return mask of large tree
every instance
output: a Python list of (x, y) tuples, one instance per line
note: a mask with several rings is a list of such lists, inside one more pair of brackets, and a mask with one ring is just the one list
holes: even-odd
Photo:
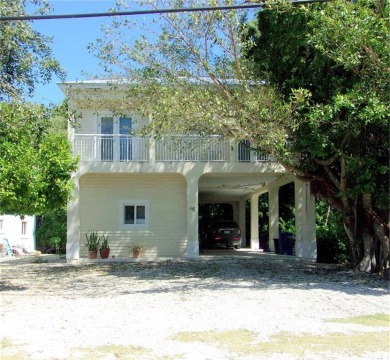
[[(58, 114), (58, 109), (67, 110), (59, 107), (53, 112), (43, 106), (24, 102), (23, 97), (27, 95), (33, 95), (37, 83), (47, 83), (54, 76), (63, 76), (58, 62), (53, 59), (49, 45), (50, 39), (32, 29), (27, 21), (6, 21), (0, 20), (0, 173), (0, 214), (30, 215), (47, 213), (56, 209), (65, 207), (70, 196), (73, 185), (70, 173), (76, 169), (77, 159), (72, 158), (70, 146), (65, 132), (52, 131), (54, 119), (49, 120)], [(45, 12), (49, 9), (46, 1), (34, 0), (24, 0), (20, 1), (2, 0), (0, 4), (0, 14), (3, 16), (26, 15), (25, 7), (29, 5), (31, 11)]]
[[(389, 12), (381, 4), (359, 0), (352, 3), (340, 1), (318, 5), (293, 6), (289, 5), (277, 6), (260, 11), (258, 20), (266, 25), (258, 32), (253, 32), (253, 26), (246, 26), (244, 11), (216, 11), (200, 13), (161, 14), (158, 19), (140, 23), (126, 19), (115, 19), (112, 26), (104, 28), (104, 37), (93, 46), (106, 69), (113, 77), (130, 79), (129, 93), (115, 107), (117, 111), (133, 108), (152, 116), (153, 121), (145, 131), (150, 133), (183, 132), (212, 133), (239, 140), (249, 139), (253, 147), (271, 153), (293, 173), (312, 183), (313, 191), (327, 200), (330, 205), (343, 211), (346, 230), (351, 239), (355, 266), (363, 257), (360, 247), (363, 238), (369, 246), (376, 232), (385, 251), (381, 266), (388, 266), (388, 188), (387, 179), (388, 131), (387, 78), (389, 66), (387, 45), (388, 23), (385, 17)], [(189, 0), (148, 2), (142, 4), (153, 8), (198, 6), (204, 4)], [(363, 269), (370, 270), (373, 248), (368, 246)], [(134, 28), (142, 29), (143, 35), (139, 38), (133, 38)], [(208, 5), (232, 4), (228, 1), (208, 1)]]
[[(386, 2), (362, 0), (351, 3), (343, 1), (303, 7), (282, 7), (259, 12), (250, 37), (255, 45), (247, 52), (259, 77), (267, 75), (270, 83), (278, 89), (286, 101), (298, 88), (307, 91), (307, 104), (294, 117), (299, 126), (289, 129), (289, 147), (278, 156), (301, 177), (311, 181), (313, 191), (343, 213), (344, 226), (351, 241), (353, 263), (365, 270), (372, 270), (378, 259), (374, 256), (378, 248), (382, 250), (381, 266), (388, 266), (388, 227), (389, 183), (388, 179), (389, 139), (389, 66), (388, 19), (389, 9)], [(380, 247), (376, 240), (380, 240)]]
[(71, 156), (70, 145), (65, 134), (51, 131), (52, 125), (50, 119), (50, 112), (41, 106), (28, 103), (23, 104), (13, 103), (0, 103), (0, 213), (22, 215), (43, 214), (64, 207), (68, 201), (73, 185), (71, 178), (71, 172), (76, 170), (77, 160)]
[[(32, 95), (37, 83), (48, 83), (54, 75), (61, 78), (64, 74), (60, 67), (59, 62), (53, 58), (50, 46), (51, 38), (44, 35), (33, 29), (27, 21), (2, 21), (0, 23), (0, 101), (18, 99), (23, 95)], [(43, 14), (50, 10), (47, 1), (33, 0), (1, 0), (0, 5), (0, 16), (21, 16), (26, 15), (26, 6), (29, 5), (30, 12), (35, 12)]]

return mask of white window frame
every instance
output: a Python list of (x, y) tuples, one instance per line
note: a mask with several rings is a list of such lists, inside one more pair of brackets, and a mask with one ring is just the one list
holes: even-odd
[[(135, 121), (134, 118), (135, 118), (134, 114), (129, 113), (131, 114), (119, 115), (114, 115), (114, 113), (108, 110), (106, 110), (99, 112), (96, 117), (96, 122), (95, 126), (96, 128), (96, 132), (101, 135), (102, 125), (102, 118), (112, 118), (113, 120), (113, 136), (119, 136), (120, 134), (120, 118), (126, 118), (131, 119), (132, 124), (131, 127), (130, 131), (128, 135), (131, 135), (134, 128)], [(125, 135), (127, 134), (123, 134), (121, 135)]]
[[(120, 227), (121, 229), (130, 230), (144, 230), (149, 228), (149, 202), (145, 200), (128, 200), (124, 201), (120, 201)], [(126, 224), (125, 221), (125, 208), (128, 206), (133, 206), (135, 207), (140, 206), (144, 206), (145, 208), (145, 221), (144, 223)], [(136, 215), (136, 210), (135, 213)]]

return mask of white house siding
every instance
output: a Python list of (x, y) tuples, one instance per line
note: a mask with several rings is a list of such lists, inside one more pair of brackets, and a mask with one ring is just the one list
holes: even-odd
[(97, 121), (92, 121), (90, 120), (96, 118), (96, 114), (91, 110), (84, 110), (82, 113), (82, 117), (81, 117), (76, 121), (78, 122), (77, 133), (88, 134), (93, 134), (98, 133)]
[[(119, 257), (128, 256), (130, 244), (140, 242), (145, 245), (144, 254), (151, 257), (185, 257), (187, 246), (186, 182), (183, 176), (175, 174), (115, 174), (85, 174), (80, 179), (80, 195), (79, 199), (80, 213), (80, 256), (86, 256), (85, 239), (85, 233), (92, 230), (108, 235), (112, 255)], [(121, 228), (121, 205), (122, 201), (146, 201), (148, 205), (149, 225), (147, 229), (129, 230)]]

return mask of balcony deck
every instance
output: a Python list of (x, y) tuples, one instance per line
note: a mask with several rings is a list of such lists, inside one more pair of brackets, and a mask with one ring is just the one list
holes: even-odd
[(156, 140), (152, 138), (144, 137), (137, 137), (125, 135), (81, 134), (75, 134), (73, 142), (73, 154), (79, 157), (81, 161), (94, 162), (269, 162), (273, 160), (270, 155), (257, 153), (249, 149), (246, 142), (239, 143), (224, 139), (217, 136), (204, 137), (194, 136), (174, 136)]

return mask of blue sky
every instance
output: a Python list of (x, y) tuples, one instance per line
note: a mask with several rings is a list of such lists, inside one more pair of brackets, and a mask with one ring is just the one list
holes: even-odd
[[(82, 19), (39, 20), (31, 23), (32, 27), (43, 34), (53, 37), (53, 42), (51, 45), (54, 57), (60, 62), (67, 74), (66, 80), (80, 80), (89, 78), (83, 72), (90, 73), (96, 75), (102, 74), (102, 70), (98, 66), (98, 61), (93, 55), (88, 52), (87, 45), (101, 36), (100, 28), (103, 23), (109, 23), (111, 18), (86, 18)], [(48, 2), (55, 8), (53, 14), (69, 14), (95, 12), (106, 12), (109, 8), (114, 6), (115, 1), (109, 0), (52, 0)], [(43, 85), (39, 85), (35, 95), (32, 100), (47, 105), (50, 103), (60, 103), (64, 97), (61, 91), (57, 85), (58, 79), (53, 79), (50, 84)]]
[[(97, 58), (87, 50), (87, 45), (99, 38), (102, 34), (100, 30), (102, 25), (111, 23), (112, 17), (98, 17), (96, 18), (64, 19), (36, 20), (29, 23), (33, 28), (43, 34), (52, 37), (53, 41), (50, 45), (53, 52), (53, 57), (57, 59), (66, 73), (66, 80), (70, 81), (79, 80), (85, 80), (96, 76), (100, 78), (105, 78), (103, 70), (99, 67)], [(47, 0), (53, 8), (52, 14), (66, 14), (97, 13), (106, 12), (111, 8), (115, 6), (115, 0)], [(35, 94), (31, 101), (47, 105), (52, 104), (60, 104), (64, 97), (57, 84), (61, 79), (53, 78), (51, 83), (37, 86)], [(140, 10), (139, 0), (128, 0), (127, 3), (131, 3), (132, 7), (126, 10)], [(159, 15), (149, 15), (147, 20), (154, 18)], [(133, 32), (132, 37), (138, 37), (137, 32)]]

